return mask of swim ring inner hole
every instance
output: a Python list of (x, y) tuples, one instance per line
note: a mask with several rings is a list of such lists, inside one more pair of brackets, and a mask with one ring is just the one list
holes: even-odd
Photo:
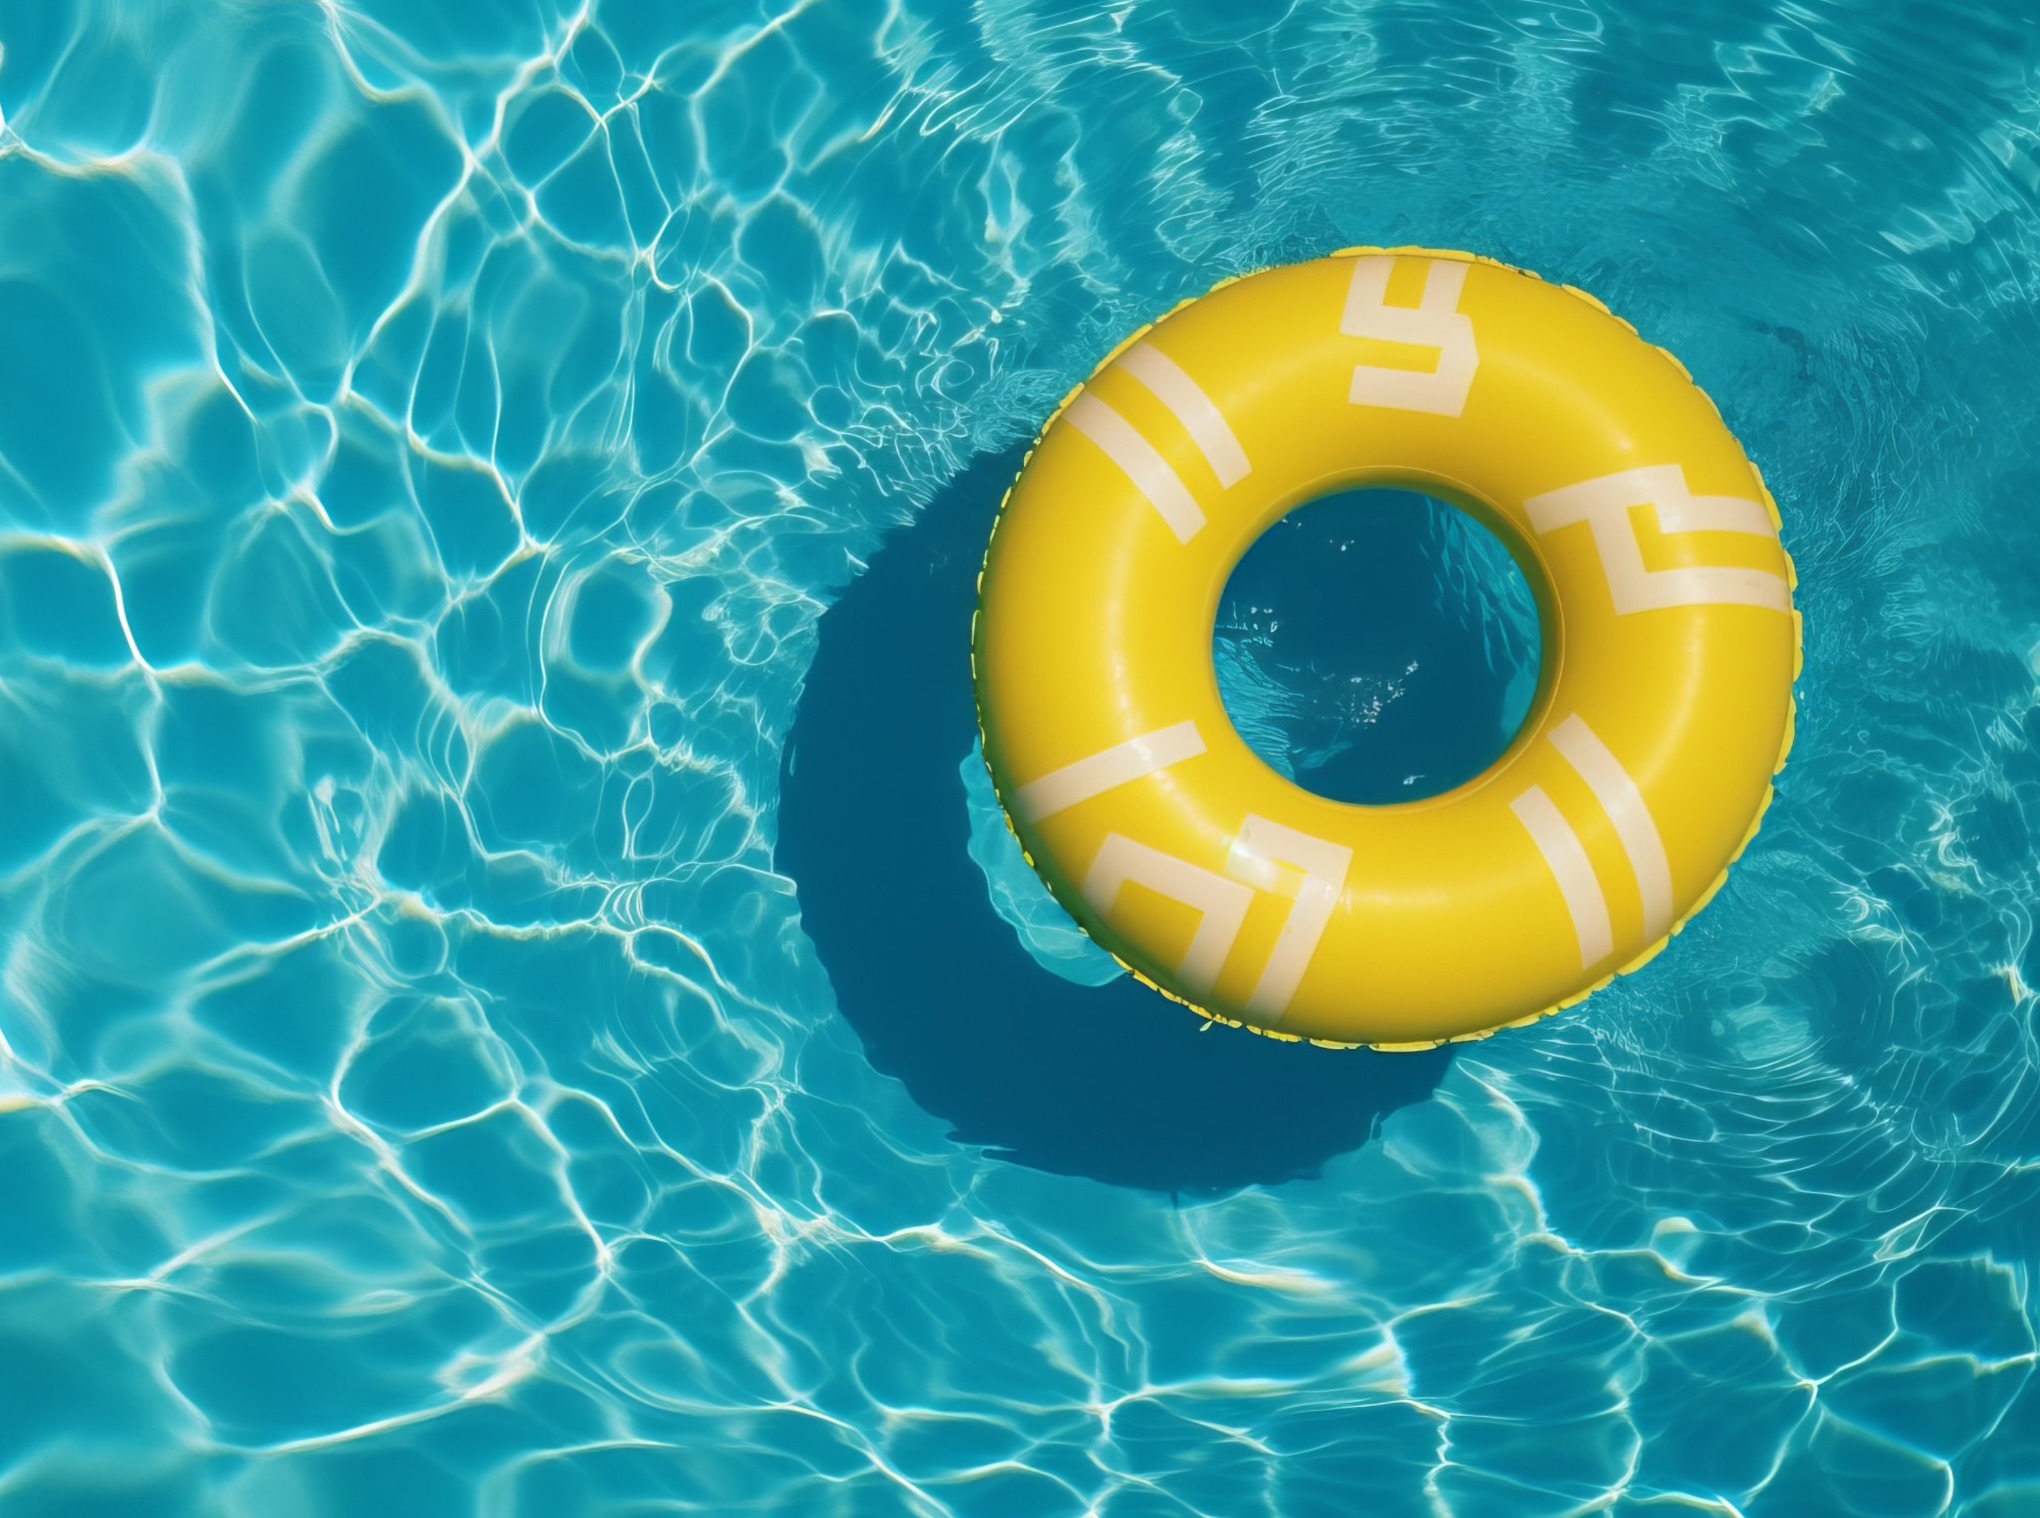
[(1249, 547), (1227, 581), (1216, 613), (1212, 645), (1220, 694), (1228, 715), (1249, 746), (1278, 773), (1318, 795), (1344, 802), (1379, 806), (1421, 800), (1450, 790), (1483, 773), (1505, 753), (1531, 715), (1544, 651), (1539, 609), (1530, 582), (1504, 542), (1471, 512), (1408, 489), (1362, 488), (1316, 497), (1283, 516)]

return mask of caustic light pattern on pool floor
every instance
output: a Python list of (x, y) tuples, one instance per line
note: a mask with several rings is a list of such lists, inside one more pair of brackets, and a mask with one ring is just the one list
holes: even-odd
[[(556, 3), (166, 4), (0, 3), (0, 1504), (9, 1515), (1214, 1514), (2025, 1514), (2040, 1510), (2034, 997), (2040, 592), (2031, 374), (2040, 283), (2040, 36), (2026, 7), (1310, 0), (1277, 11), (1233, 5)], [(1019, 444), (1120, 334), (1227, 274), (1360, 243), (1464, 246), (1593, 290), (1688, 362), (1781, 497), (1809, 634), (1799, 745), (1764, 833), (1724, 895), (1664, 957), (1584, 1010), (1395, 1079), (1261, 1071), (1311, 1096), (1198, 1129), (1167, 1098), (1192, 1019), (1012, 960), (1011, 973), (1153, 1027), (1155, 1064), (1110, 1050), (1139, 1096), (1093, 1100), (1072, 1147), (900, 1052), (918, 1018), (969, 1017), (973, 984), (865, 1019), (803, 923), (805, 883), (782, 860), (782, 781), (840, 756), (786, 746), (860, 567), (923, 541), (969, 463)], [(931, 762), (927, 837), (968, 859), (967, 721)], [(964, 867), (928, 942), (990, 915), (981, 871)], [(1041, 1065), (1067, 1099), (1088, 1056), (1074, 1039)], [(895, 678), (948, 680), (944, 643)], [(1141, 1114), (1186, 1135), (1165, 1149), (1131, 1130)]]

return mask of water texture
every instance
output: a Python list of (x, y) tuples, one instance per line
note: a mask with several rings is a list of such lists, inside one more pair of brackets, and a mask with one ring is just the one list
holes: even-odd
[[(2036, 886), (2040, 886), (2040, 404), (2040, 29), (2026, 0), (1470, 0), (734, 4), (528, 0), (0, 0), (0, 1508), (13, 1515), (1102, 1515), (2024, 1515), (2040, 1511)], [(1798, 746), (1761, 840), (1675, 949), (1578, 1012), (1465, 1050), (1283, 1179), (1178, 1193), (1008, 1159), (914, 1096), (849, 1022), (781, 851), (782, 777), (838, 756), (787, 751), (830, 616), (973, 462), (1019, 444), (1124, 331), (1229, 274), (1358, 242), (1467, 246), (1591, 289), (1686, 361), (1763, 467), (1783, 506), (1808, 627)], [(968, 738), (930, 759), (954, 801), (954, 865), (988, 915), (958, 774)]]
[(1539, 616), (1529, 582), (1500, 539), (1463, 511), (1416, 493), (1364, 489), (1325, 496), (1286, 516), (1250, 547), (1227, 581), (1215, 618), (1214, 659), (1221, 698), (1232, 724), (1272, 769), (1323, 796), (1350, 803), (1384, 805), (1436, 796), (1478, 777), (1502, 756), (1526, 720), (1537, 686), (1541, 652)]

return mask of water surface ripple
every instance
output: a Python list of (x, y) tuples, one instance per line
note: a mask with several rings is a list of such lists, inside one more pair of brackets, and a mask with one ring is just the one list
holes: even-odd
[[(1296, 0), (1296, 4), (661, 0), (0, 0), (0, 1505), (11, 1516), (1101, 1515), (1715, 1515), (2011, 1518), (2040, 1510), (2034, 1263), (2040, 1258), (2040, 945), (2040, 523), (2033, 372), (2040, 332), (2040, 33), (2027, 0)], [(865, 1056), (777, 859), (781, 766), (826, 608), (972, 459), (1019, 443), (1121, 333), (1225, 275), (1358, 242), (1470, 246), (1592, 290), (1687, 360), (1782, 500), (1809, 632), (1798, 747), (1763, 838), (1678, 947), (1580, 1012), (1464, 1051), (1436, 1087), (1312, 1175), (1181, 1199), (1015, 1164), (958, 1140)]]

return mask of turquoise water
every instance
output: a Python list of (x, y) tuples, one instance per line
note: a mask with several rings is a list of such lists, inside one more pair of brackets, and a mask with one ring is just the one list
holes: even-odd
[[(1194, 1515), (2024, 1515), (2040, 1511), (2037, 886), (2040, 882), (2040, 404), (2040, 30), (2026, 1), (1300, 0), (1295, 5), (588, 1), (0, 0), (0, 1511), (14, 1515)], [(860, 748), (787, 746), (829, 692), (834, 619), (894, 556), (948, 596), (969, 555), (920, 551), (1121, 333), (1227, 274), (1358, 242), (1464, 245), (1592, 289), (1690, 364), (1777, 490), (1808, 624), (1799, 744), (1764, 833), (1723, 895), (1669, 953), (1574, 1014), (1384, 1076), (1380, 1064), (1237, 1039), (1242, 1102), (1116, 1173), (1111, 1113), (1185, 1123), (1174, 1075), (1106, 1090), (1035, 1128), (926, 1096), (968, 1084), (867, 1039), (843, 985), (871, 968), (817, 949), (788, 853), (849, 867), (781, 807)], [(922, 934), (931, 956), (994, 915), (969, 845), (968, 726), (928, 758), (954, 837), (925, 867), (970, 884)], [(1223, 1074), (1228, 1032), (1048, 974), (1060, 1007), (1127, 1008)], [(1142, 1067), (1065, 1041), (1037, 1079)], [(896, 688), (950, 680), (935, 644)], [(996, 989), (946, 980), (952, 1022)]]
[(1479, 776), (1500, 759), (1527, 719), (1540, 669), (1540, 620), (1529, 582), (1501, 540), (1470, 516), (1438, 500), (1393, 489), (1331, 494), (1290, 513), (1250, 547), (1227, 582), (1215, 619), (1214, 660), (1222, 700), (1231, 723), (1272, 769), (1324, 796), (1353, 804), (1382, 805), (1437, 796)]

